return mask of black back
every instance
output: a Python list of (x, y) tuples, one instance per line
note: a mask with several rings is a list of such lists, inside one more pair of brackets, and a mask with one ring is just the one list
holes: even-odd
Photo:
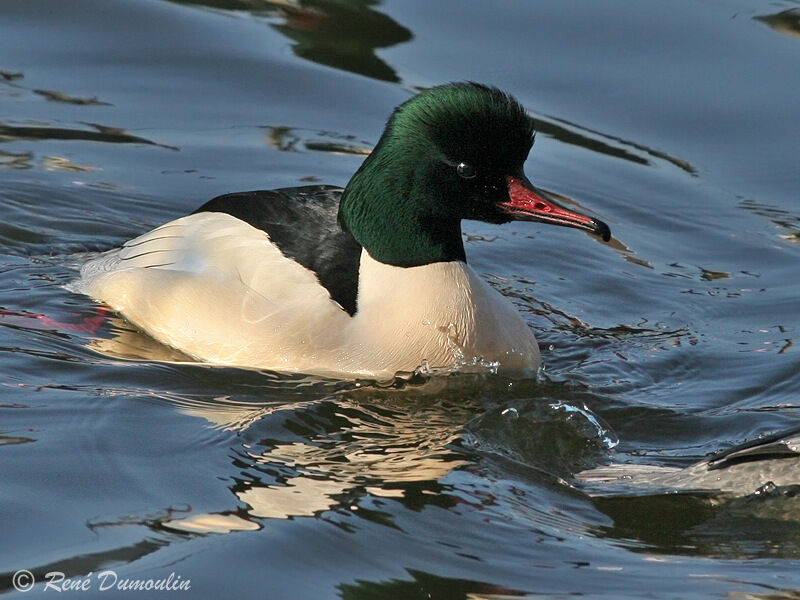
[(333, 186), (306, 186), (302, 187), (226, 194), (210, 200), (194, 212), (219, 212), (229, 214), (267, 233), (272, 241), (282, 253), (316, 274), (319, 281), (328, 291), (332, 299), (341, 305), (351, 316), (355, 314), (357, 307), (358, 277), (361, 247), (351, 234), (340, 227), (337, 217), (340, 198), (343, 190)]

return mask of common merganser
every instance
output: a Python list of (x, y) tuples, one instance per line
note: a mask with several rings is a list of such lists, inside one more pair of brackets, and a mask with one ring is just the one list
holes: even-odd
[(601, 221), (563, 207), (534, 188), (522, 168), (534, 140), (533, 121), (515, 99), (497, 89), (474, 83), (456, 83), (428, 89), (395, 108), (377, 145), (343, 189), (324, 185), (229, 194), (210, 200), (193, 213), (161, 226), (83, 265), (78, 288), (107, 305), (155, 339), (207, 363), (347, 378), (354, 377), (384, 378), (425, 365), (434, 368), (484, 362), (512, 369), (538, 369), (540, 352), (532, 332), (510, 301), (494, 290), (467, 265), (461, 230), (462, 218), (500, 224), (521, 219), (579, 228), (609, 241), (610, 228)]

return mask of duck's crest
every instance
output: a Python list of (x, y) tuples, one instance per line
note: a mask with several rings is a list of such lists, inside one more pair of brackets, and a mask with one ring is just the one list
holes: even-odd
[(508, 94), (496, 88), (473, 82), (460, 82), (429, 88), (398, 107), (391, 116), (386, 130), (388, 137), (413, 138), (419, 142), (430, 140), (439, 148), (448, 150), (449, 158), (463, 160), (480, 151), (486, 154), (505, 153), (507, 149), (518, 149), (520, 162), (524, 161), (532, 143), (534, 134), (534, 123), (522, 105)]

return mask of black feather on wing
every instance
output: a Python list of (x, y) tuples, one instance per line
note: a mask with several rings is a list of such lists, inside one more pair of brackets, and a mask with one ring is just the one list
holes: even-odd
[(272, 241), (282, 253), (316, 274), (321, 285), (327, 289), (332, 299), (352, 316), (357, 308), (358, 276), (361, 247), (351, 234), (340, 227), (337, 217), (342, 188), (331, 186), (307, 186), (303, 187), (234, 193), (215, 197), (194, 212), (219, 212), (229, 214), (267, 233)]

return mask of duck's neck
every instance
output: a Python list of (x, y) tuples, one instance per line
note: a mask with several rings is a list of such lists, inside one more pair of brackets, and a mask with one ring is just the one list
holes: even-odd
[(406, 311), (411, 307), (418, 312), (446, 312), (450, 310), (457, 313), (463, 304), (468, 303), (471, 292), (468, 274), (473, 273), (464, 261), (453, 261), (435, 262), (413, 267), (398, 267), (375, 259), (370, 252), (363, 249), (360, 262), (358, 300), (359, 311), (370, 311), (374, 316), (382, 312), (388, 315), (397, 311)]
[[(382, 141), (350, 180), (343, 194), (339, 209), (339, 222), (369, 253), (374, 259), (384, 264), (399, 267), (415, 267), (439, 262), (466, 261), (461, 232), (460, 219), (443, 213), (431, 196), (429, 181), (434, 177), (435, 164), (415, 169), (410, 161), (402, 153), (390, 151), (391, 142)], [(390, 163), (383, 159), (391, 155)]]

